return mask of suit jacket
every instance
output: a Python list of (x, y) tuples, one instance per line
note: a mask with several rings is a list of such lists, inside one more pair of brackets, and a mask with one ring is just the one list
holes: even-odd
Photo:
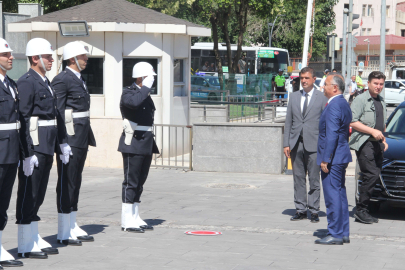
[[(17, 88), (17, 84), (11, 79), (9, 77), (10, 86), (13, 90), (15, 95), (15, 99), (12, 95), (11, 91), (5, 87), (5, 86), (0, 80), (0, 124), (18, 123), (16, 122), (19, 121), (19, 97)], [(14, 129), (15, 130), (8, 130), (0, 131), (0, 164), (13, 164), (18, 163), (22, 149), (20, 141), (20, 136), (18, 130)], [(20, 157), (24, 159), (24, 156)]]
[[(21, 125), (20, 136), (25, 157), (30, 157), (36, 152), (51, 155), (55, 153), (61, 153), (58, 137), (58, 128), (64, 128), (64, 124), (58, 113), (57, 108), (56, 93), (52, 90), (53, 94), (52, 95), (47, 85), (36, 71), (31, 69), (18, 79), (17, 86), (19, 90), (20, 98), (19, 106), (21, 118)], [(30, 127), (30, 118), (33, 116), (38, 116), (40, 120), (57, 120), (57, 127), (53, 126), (43, 126), (38, 128), (39, 145), (34, 145), (29, 131)]]
[(328, 99), (324, 95), (323, 93), (315, 89), (314, 89), (313, 95), (310, 100), (305, 114), (303, 117), (301, 110), (301, 99), (303, 90), (291, 93), (287, 109), (284, 132), (284, 147), (288, 147), (292, 150), (295, 146), (299, 138), (302, 129), (303, 132), (304, 149), (309, 152), (317, 152), (317, 147), (319, 120), (322, 112)]
[[(90, 110), (90, 95), (88, 91), (84, 86), (81, 80), (69, 69), (66, 69), (55, 77), (52, 82), (52, 86), (55, 91), (57, 98), (57, 108), (60, 115), (65, 123), (65, 109), (73, 109), (73, 112), (84, 112)], [(96, 146), (96, 142), (90, 123), (90, 117), (84, 117), (82, 118), (75, 118), (73, 119), (75, 135), (71, 136), (67, 134), (65, 124), (59, 131), (59, 138), (61, 139), (61, 143), (67, 143), (71, 146), (79, 148), (88, 148), (88, 145), (92, 146)]]
[[(154, 116), (155, 108), (154, 103), (149, 94), (151, 89), (144, 86), (139, 89), (134, 83), (133, 85), (125, 88), (123, 90), (120, 103), (120, 108), (122, 117), (136, 123), (141, 126), (152, 126), (154, 122)], [(157, 146), (154, 139), (154, 133), (147, 131), (138, 131), (136, 130), (130, 146), (124, 143), (125, 133), (123, 132), (120, 138), (118, 150), (123, 153), (128, 153), (142, 155), (152, 155), (152, 153), (159, 153)]]
[(321, 116), (319, 123), (319, 135), (317, 157), (317, 163), (319, 166), (322, 162), (326, 162), (332, 165), (337, 164), (343, 164), (351, 162), (352, 158), (348, 142), (349, 136), (349, 127), (352, 120), (352, 113), (349, 105), (343, 95), (339, 95), (332, 99), (330, 103), (326, 107)]

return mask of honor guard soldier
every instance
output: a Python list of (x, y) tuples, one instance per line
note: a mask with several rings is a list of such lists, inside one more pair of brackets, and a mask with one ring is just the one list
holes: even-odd
[(13, 60), (12, 51), (6, 40), (0, 38), (0, 112), (0, 164), (0, 246), (0, 270), (4, 266), (10, 267), (15, 266), (23, 266), (22, 262), (15, 259), (1, 244), (2, 234), (8, 220), (7, 211), (10, 201), (13, 187), (17, 173), (17, 170), (20, 157), (20, 144), (19, 131), (20, 127), (18, 107), (19, 98), (16, 83), (6, 75), (7, 71), (12, 69)]
[(57, 195), (58, 227), (58, 233), (57, 238), (59, 243), (67, 245), (82, 245), (81, 241), (94, 241), (93, 237), (89, 235), (77, 225), (76, 219), (78, 208), (79, 193), (82, 180), (82, 174), (88, 150), (88, 146), (96, 146), (96, 142), (90, 124), (90, 96), (86, 84), (82, 77), (80, 72), (86, 68), (88, 58), (87, 56), (88, 52), (82, 44), (76, 41), (65, 44), (63, 52), (63, 59), (68, 62), (66, 69), (55, 77), (52, 82), (52, 86), (55, 91), (57, 98), (57, 107), (60, 114), (65, 123), (66, 131), (61, 133), (61, 137), (62, 143), (67, 143), (71, 148), (73, 154), (70, 158), (69, 163), (65, 164), (59, 159), (57, 164), (58, 172)]
[(17, 85), (20, 90), (20, 101), (19, 105), (21, 117), (21, 140), (25, 157), (23, 164), (19, 169), (18, 177), (19, 181), (17, 198), (16, 219), (18, 226), (18, 256), (23, 257), (44, 259), (49, 254), (58, 254), (58, 249), (52, 247), (49, 243), (42, 239), (38, 232), (38, 222), (40, 218), (37, 213), (44, 200), (55, 151), (63, 156), (63, 162), (67, 163), (71, 154), (70, 147), (66, 144), (59, 145), (58, 134), (58, 129), (64, 130), (62, 119), (58, 116), (56, 95), (45, 75), (51, 69), (53, 61), (53, 52), (51, 44), (47, 40), (40, 38), (34, 38), (27, 43), (26, 54), (29, 60), (31, 68), (18, 80)]
[(154, 80), (155, 73), (152, 66), (148, 63), (144, 62), (139, 62), (133, 68), (133, 77), (136, 81), (130, 86), (123, 89), (120, 104), (120, 108), (123, 119), (123, 130), (119, 143), (118, 151), (122, 153), (124, 168), (124, 180), (122, 186), (122, 231), (142, 233), (146, 230), (153, 230), (153, 227), (144, 222), (140, 217), (139, 210), (140, 198), (143, 190), (143, 186), (147, 178), (152, 160), (152, 153), (159, 153), (154, 139), (153, 128), (155, 107), (152, 99), (150, 93)]

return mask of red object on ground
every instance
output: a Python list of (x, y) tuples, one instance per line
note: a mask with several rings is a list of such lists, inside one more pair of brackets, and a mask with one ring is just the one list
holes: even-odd
[(213, 231), (186, 231), (185, 234), (190, 235), (207, 236), (211, 236), (222, 235), (222, 233), (221, 232)]

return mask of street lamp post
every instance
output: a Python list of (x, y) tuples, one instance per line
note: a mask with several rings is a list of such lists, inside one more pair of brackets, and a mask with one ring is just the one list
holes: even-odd
[[(283, 17), (286, 15), (284, 14), (280, 14), (278, 15), (277, 15), (274, 21), (272, 22), (274, 23), (268, 23), (269, 31), (269, 47), (271, 47), (272, 41), (272, 36), (273, 28), (277, 19), (278, 16)], [(271, 27), (271, 33), (270, 30), (270, 25)]]
[(369, 64), (368, 65), (369, 61), (369, 49), (370, 41), (368, 38), (364, 40), (364, 42), (368, 42), (368, 48), (366, 60), (367, 60), (367, 67)]

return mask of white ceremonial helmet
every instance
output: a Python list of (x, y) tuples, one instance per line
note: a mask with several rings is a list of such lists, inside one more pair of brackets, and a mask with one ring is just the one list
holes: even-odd
[[(0, 38), (0, 53), (8, 52), (12, 52), (13, 51), (10, 47), (7, 41), (2, 38)], [(0, 64), (0, 68), (6, 71), (8, 71), (1, 65)]]
[(80, 72), (82, 70), (77, 60), (77, 57), (78, 55), (89, 54), (89, 53), (85, 46), (79, 42), (77, 41), (73, 41), (75, 42), (70, 42), (65, 45), (63, 51), (63, 60), (67, 60), (73, 57)]
[(152, 75), (157, 75), (154, 70), (151, 64), (150, 64), (146, 62), (138, 62), (138, 63), (134, 65), (133, 70), (132, 77), (134, 78), (138, 78), (147, 76)]
[(46, 72), (46, 68), (45, 66), (41, 55), (49, 54), (53, 54), (53, 51), (52, 46), (49, 41), (46, 40), (42, 38), (35, 38), (30, 40), (27, 44), (26, 51), (26, 56), (38, 56), (43, 67)]

